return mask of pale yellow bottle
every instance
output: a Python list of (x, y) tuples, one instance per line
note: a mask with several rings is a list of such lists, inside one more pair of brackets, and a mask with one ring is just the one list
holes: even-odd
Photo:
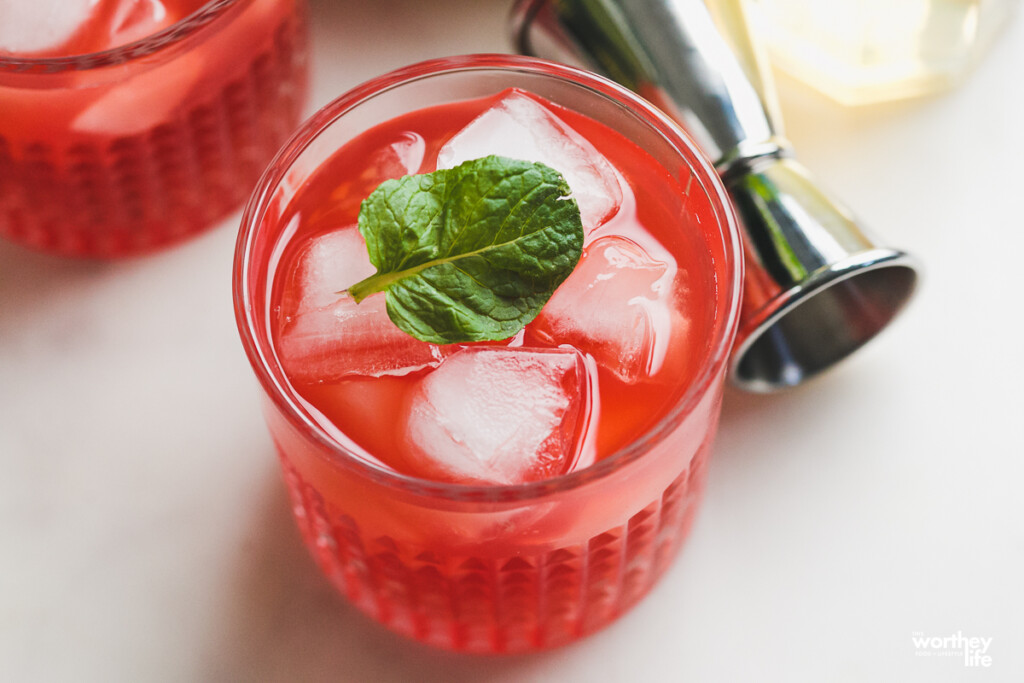
[(748, 0), (747, 9), (756, 31), (760, 32), (774, 64), (842, 103), (856, 105), (910, 97), (947, 88), (967, 74), (1014, 13), (1019, 0)]

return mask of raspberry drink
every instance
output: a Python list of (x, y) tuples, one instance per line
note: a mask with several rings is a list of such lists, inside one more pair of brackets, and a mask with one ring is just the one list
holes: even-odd
[[(295, 199), (283, 220), (296, 226), (275, 276), (276, 345), (292, 384), (321, 421), (342, 431), (362, 451), (407, 474), (458, 482), (521, 484), (523, 477), (442, 467), (423, 457), (425, 442), (451, 440), (486, 450), (487, 435), (474, 435), (453, 424), (454, 434), (427, 436), (423, 430), (441, 417), (427, 395), (439, 392), (458, 394), (462, 374), (502, 385), (503, 372), (478, 369), (491, 363), (514, 363), (519, 351), (547, 349), (554, 380), (574, 385), (563, 406), (554, 395), (548, 426), (573, 432), (555, 440), (537, 472), (525, 472), (526, 481), (547, 478), (612, 454), (646, 431), (690, 382), (712, 325), (713, 281), (701, 276), (710, 271), (706, 254), (669, 212), (683, 188), (666, 179), (665, 169), (621, 135), (574, 112), (512, 89), (488, 97), (423, 109), (377, 126), (333, 155)], [(542, 150), (526, 148), (534, 136), (524, 127), (531, 123), (563, 138), (588, 163), (577, 171), (572, 160), (555, 160), (583, 191), (579, 200), (586, 234), (583, 260), (532, 324), (504, 345), (516, 352), (490, 350), (471, 353), (461, 345), (438, 346), (416, 340), (398, 329), (386, 316), (382, 293), (359, 305), (336, 292), (374, 272), (355, 224), (361, 199), (389, 177), (436, 170), (438, 159), (446, 165), (495, 151), (538, 157)], [(524, 399), (515, 390), (561, 393), (539, 376), (536, 386), (526, 381), (501, 398), (473, 401), (463, 422), (498, 423)], [(513, 438), (517, 421), (492, 436), (504, 445)], [(538, 360), (523, 354), (525, 376)], [(352, 188), (340, 201), (334, 197), (340, 187)], [(549, 434), (537, 434), (534, 439), (538, 448)], [(409, 429), (394, 429), (396, 417)]]
[[(725, 358), (735, 329), (739, 275), (735, 229), (716, 178), (680, 131), (643, 102), (608, 82), (569, 68), (521, 58), (480, 56), (422, 64), (372, 82), (331, 104), (298, 134), (263, 180), (245, 215), (236, 263), (236, 308), (246, 347), (268, 394), (267, 420), (276, 441), (301, 531), (326, 575), (361, 609), (398, 632), (441, 647), (482, 652), (524, 651), (558, 645), (601, 627), (639, 599), (666, 567), (686, 533), (702, 488), (708, 449), (717, 419)], [(578, 204), (584, 231), (582, 258), (535, 319), (510, 340), (432, 345), (399, 331), (384, 310), (384, 293), (356, 302), (340, 291), (375, 272), (356, 224), (362, 202), (383, 180), (445, 168), (492, 154), (543, 162), (563, 174)]]
[(267, 162), (298, 121), (306, 92), (305, 0), (32, 0), (0, 0), (0, 123), (0, 236), (52, 252), (82, 256), (117, 256), (149, 250), (198, 231), (239, 206)]

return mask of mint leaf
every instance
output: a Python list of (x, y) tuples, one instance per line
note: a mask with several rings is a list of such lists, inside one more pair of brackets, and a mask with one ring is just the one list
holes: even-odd
[(386, 291), (386, 307), (390, 318), (399, 328), (420, 340), (438, 344), (507, 339), (533, 320), (561, 282), (570, 274), (581, 256), (583, 233), (579, 210), (562, 175), (544, 164), (490, 156), (447, 169), (385, 181), (361, 203), (358, 225), (377, 273), (347, 289), (357, 303), (374, 292)]

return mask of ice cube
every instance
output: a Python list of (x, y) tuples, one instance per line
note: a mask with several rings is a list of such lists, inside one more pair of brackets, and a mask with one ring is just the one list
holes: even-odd
[(676, 266), (654, 260), (637, 244), (625, 238), (612, 236), (597, 239), (587, 248), (575, 270), (557, 290), (531, 325), (531, 330), (549, 342), (570, 344), (594, 357), (598, 364), (611, 371), (626, 383), (635, 383), (657, 371), (664, 359), (673, 324), (672, 279)]
[(407, 437), (412, 455), (409, 465), (422, 477), (459, 482), (510, 484), (541, 480), (565, 472), (575, 457), (577, 426), (582, 416), (587, 377), (580, 354), (572, 349), (469, 347), (449, 356), (419, 382), (409, 403), (406, 418)]
[(312, 239), (297, 259), (297, 266), (286, 283), (281, 302), (281, 329), (279, 352), (285, 370), (293, 380), (302, 383), (327, 383), (351, 376), (401, 375), (440, 363), (441, 354), (439, 347), (418, 340), (399, 329), (386, 314), (384, 293), (372, 295), (359, 304), (340, 291), (376, 272), (369, 260), (364, 240), (354, 225)]
[(419, 134), (412, 132), (405, 132), (379, 150), (372, 159), (367, 161), (366, 168), (372, 170), (374, 176), (382, 179), (397, 178), (410, 174), (419, 173), (425, 154), (425, 141)]
[(28, 54), (65, 55), (95, 52), (123, 45), (144, 38), (169, 26), (194, 8), (197, 3), (179, 3), (171, 9), (160, 0), (10, 0), (0, 3), (0, 51)]
[(108, 0), (105, 4), (106, 14), (105, 18), (106, 31), (109, 35), (109, 46), (124, 45), (146, 37), (159, 31), (171, 24), (180, 17), (170, 12), (162, 0)]
[(286, 284), (282, 299), (282, 314), (289, 317), (333, 304), (341, 298), (339, 292), (373, 274), (376, 270), (369, 260), (365, 242), (356, 225), (351, 225), (319, 236), (309, 241), (297, 258), (297, 265)]
[(0, 2), (0, 53), (28, 54), (52, 51), (68, 41), (92, 16), (94, 0), (11, 0)]
[(596, 150), (593, 145), (558, 117), (553, 111), (519, 90), (511, 89), (489, 109), (478, 116), (444, 145), (438, 155), (437, 168), (450, 168), (466, 161), (491, 155), (544, 163), (558, 171), (565, 177), (579, 206), (584, 229), (590, 233), (614, 215), (622, 201), (621, 177), (611, 163)]
[(358, 304), (346, 295), (341, 297), (333, 304), (298, 315), (284, 324), (280, 337), (279, 350), (283, 366), (292, 380), (301, 383), (330, 383), (350, 376), (376, 377), (387, 375), (402, 375), (438, 364), (442, 356), (439, 347), (418, 340), (402, 331), (391, 321), (386, 312), (384, 294), (373, 294)]

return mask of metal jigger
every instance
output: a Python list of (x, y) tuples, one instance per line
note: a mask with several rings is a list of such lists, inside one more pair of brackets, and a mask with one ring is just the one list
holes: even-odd
[(730, 379), (742, 389), (765, 392), (796, 385), (852, 353), (885, 327), (910, 299), (917, 280), (917, 263), (907, 253), (880, 245), (860, 227), (847, 209), (819, 189), (804, 168), (793, 159), (789, 143), (782, 138), (773, 87), (745, 21), (739, 0), (718, 1), (719, 27), (702, 0), (518, 0), (512, 14), (514, 38), (518, 51), (571, 64), (607, 75), (649, 100), (682, 125), (713, 161), (730, 194), (744, 231), (746, 271), (741, 325), (731, 358)]

